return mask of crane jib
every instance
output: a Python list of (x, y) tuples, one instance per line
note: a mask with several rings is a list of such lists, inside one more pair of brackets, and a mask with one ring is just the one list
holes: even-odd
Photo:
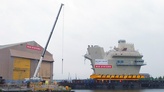
[(42, 64), (42, 59), (43, 59), (47, 48), (50, 40), (55, 27), (59, 16), (61, 10), (63, 5), (65, 4), (61, 4), (60, 8), (55, 21), (52, 29), (47, 42), (45, 47), (41, 56), (38, 64), (35, 70), (33, 77), (33, 79), (35, 79), (38, 72), (40, 68), (41, 62)]

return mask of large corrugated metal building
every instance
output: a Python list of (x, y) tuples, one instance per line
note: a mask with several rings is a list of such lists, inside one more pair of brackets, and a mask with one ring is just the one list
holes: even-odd
[[(0, 45), (0, 76), (7, 80), (21, 80), (25, 78), (31, 78), (33, 75), (39, 61), (39, 60), (44, 48), (39, 45), (39, 44), (34, 41), (28, 41), (30, 42), (25, 42), (21, 43), (6, 45)], [(46, 52), (44, 57), (39, 71), (38, 76), (43, 78), (44, 79), (48, 80), (52, 80), (53, 76), (53, 62), (54, 62), (52, 54), (47, 51)]]

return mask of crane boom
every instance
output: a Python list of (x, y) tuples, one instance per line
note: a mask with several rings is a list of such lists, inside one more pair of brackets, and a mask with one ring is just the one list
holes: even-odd
[(37, 78), (37, 74), (39, 70), (43, 59), (47, 48), (52, 35), (57, 22), (59, 15), (61, 11), (62, 7), (64, 4), (61, 4), (60, 8), (55, 21), (52, 29), (47, 42), (45, 47), (42, 53), (38, 64), (35, 70), (34, 74), (32, 78), (35, 78), (33, 79)]

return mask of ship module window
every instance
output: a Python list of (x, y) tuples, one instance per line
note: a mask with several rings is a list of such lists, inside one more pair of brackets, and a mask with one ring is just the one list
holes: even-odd
[(117, 62), (118, 63), (120, 63), (119, 59)]
[(127, 51), (127, 48), (123, 48), (122, 51)]
[(122, 60), (118, 60), (117, 63), (124, 63), (124, 61)]
[(135, 60), (135, 63), (140, 62), (144, 62), (144, 60)]

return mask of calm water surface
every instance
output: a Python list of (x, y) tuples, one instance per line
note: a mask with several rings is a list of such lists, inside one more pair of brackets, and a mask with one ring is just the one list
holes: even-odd
[(73, 90), (76, 92), (164, 92), (164, 89), (143, 89), (141, 90)]

